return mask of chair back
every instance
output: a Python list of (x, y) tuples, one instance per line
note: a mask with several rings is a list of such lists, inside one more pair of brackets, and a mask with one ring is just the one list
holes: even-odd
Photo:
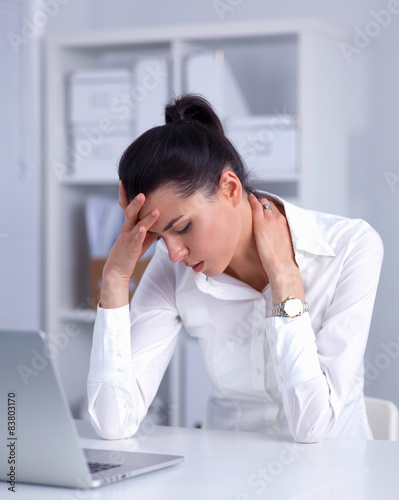
[(392, 401), (369, 397), (365, 397), (366, 407), (368, 420), (375, 440), (384, 440), (399, 441), (399, 411), (396, 405)]

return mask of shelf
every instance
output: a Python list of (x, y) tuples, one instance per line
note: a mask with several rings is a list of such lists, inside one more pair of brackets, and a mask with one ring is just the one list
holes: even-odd
[(119, 178), (111, 179), (107, 177), (102, 178), (101, 176), (95, 177), (78, 177), (76, 178), (72, 177), (66, 176), (63, 178), (61, 178), (60, 183), (62, 185), (78, 186), (82, 185), (101, 185), (118, 186), (119, 182)]
[(158, 44), (167, 44), (172, 40), (218, 40), (231, 38), (244, 40), (257, 37), (272, 38), (290, 36), (305, 33), (321, 34), (336, 39), (346, 38), (348, 34), (346, 29), (326, 22), (311, 18), (296, 19), (269, 20), (207, 24), (206, 26), (200, 23), (171, 26), (163, 26), (136, 28), (132, 30), (107, 30), (77, 33), (70, 35), (58, 35), (50, 37), (60, 46), (79, 49), (86, 48), (108, 49), (112, 47), (123, 47), (136, 44), (154, 46)]
[[(97, 185), (102, 186), (118, 186), (119, 179), (111, 180), (107, 178), (95, 177), (97, 178), (76, 178), (67, 178), (61, 179), (60, 184), (68, 186), (93, 186)], [(277, 171), (275, 172), (271, 172), (263, 177), (256, 177), (253, 181), (263, 183), (268, 182), (279, 183), (294, 182), (298, 182), (300, 178), (300, 174), (297, 172), (292, 172), (282, 173)]]
[(60, 320), (63, 322), (72, 321), (82, 323), (86, 323), (90, 324), (94, 323), (96, 315), (96, 310), (92, 309), (69, 309), (60, 312)]
[(255, 183), (265, 183), (269, 182), (276, 183), (283, 183), (298, 182), (300, 179), (300, 173), (296, 172), (291, 172), (283, 173), (275, 171), (277, 172), (271, 172), (263, 177), (255, 177), (254, 180)]

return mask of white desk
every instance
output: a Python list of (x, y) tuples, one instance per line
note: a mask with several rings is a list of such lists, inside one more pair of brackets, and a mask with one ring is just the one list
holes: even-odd
[(125, 450), (135, 450), (184, 455), (186, 461), (173, 467), (92, 490), (79, 490), (18, 484), (16, 494), (7, 491), (5, 483), (0, 482), (0, 498), (39, 500), (129, 500), (248, 500), (267, 499), (278, 500), (295, 499), (328, 500), (395, 500), (399, 498), (399, 442), (373, 441), (352, 441), (328, 439), (316, 444), (296, 444), (290, 438), (272, 437), (258, 433), (241, 433), (152, 426), (142, 429), (137, 437), (120, 441), (105, 441), (98, 438), (88, 422), (76, 421), (83, 447)]

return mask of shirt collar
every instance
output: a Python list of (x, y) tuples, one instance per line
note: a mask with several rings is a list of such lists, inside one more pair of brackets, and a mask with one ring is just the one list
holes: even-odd
[(217, 276), (209, 278), (204, 274), (195, 272), (192, 268), (187, 268), (183, 263), (179, 262), (175, 265), (182, 267), (182, 274), (178, 282), (177, 291), (180, 291), (184, 286), (187, 280), (190, 279), (194, 280), (195, 286), (203, 292), (224, 300), (249, 299), (259, 298), (261, 294), (248, 285), (223, 273)]
[(276, 195), (263, 191), (258, 191), (262, 196), (278, 202), (284, 206), (286, 216), (290, 231), (294, 249), (294, 252), (301, 251), (316, 255), (325, 256), (336, 256), (335, 252), (327, 240), (317, 223), (314, 216), (314, 212), (303, 209), (284, 200)]

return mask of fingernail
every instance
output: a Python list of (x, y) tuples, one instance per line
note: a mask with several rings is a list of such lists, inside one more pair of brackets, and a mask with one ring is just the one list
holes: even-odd
[(137, 202), (140, 202), (141, 200), (141, 194), (138, 194), (135, 199), (136, 199)]
[(157, 212), (155, 208), (151, 213), (151, 216), (155, 216)]

